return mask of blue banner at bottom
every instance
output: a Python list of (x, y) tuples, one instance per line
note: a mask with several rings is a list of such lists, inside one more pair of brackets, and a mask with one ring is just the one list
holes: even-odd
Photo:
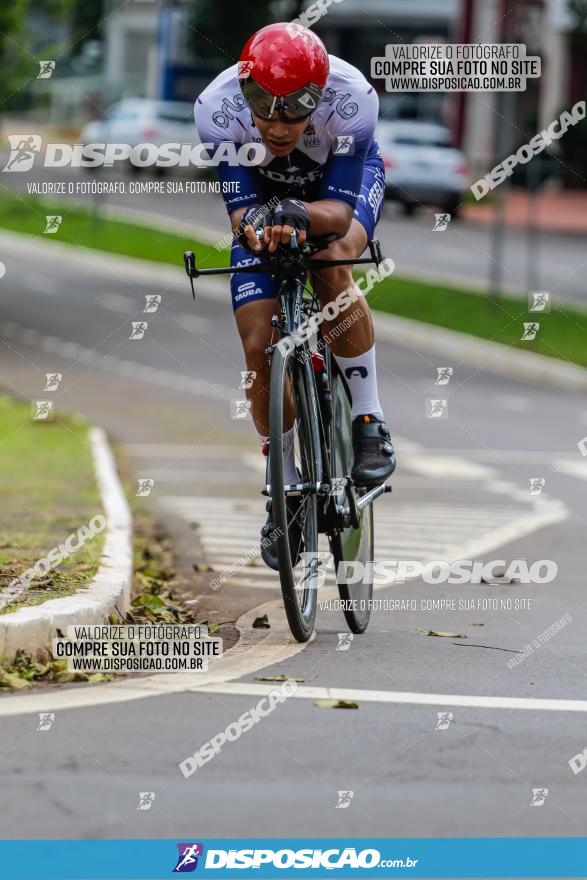
[(174, 840), (44, 840), (0, 841), (0, 879), (5, 880), (162, 880), (182, 874), (210, 878), (240, 878), (249, 874), (263, 878), (383, 878), (582, 878), (587, 877), (587, 838), (518, 838), (404, 839), (382, 838), (357, 839), (339, 838), (319, 839), (203, 839), (197, 838)]

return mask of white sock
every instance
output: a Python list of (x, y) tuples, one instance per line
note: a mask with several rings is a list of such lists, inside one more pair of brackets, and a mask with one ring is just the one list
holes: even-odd
[[(295, 438), (295, 425), (287, 431), (283, 433), (283, 478), (285, 484), (297, 484), (299, 481), (299, 475), (296, 468), (295, 455), (295, 448), (294, 444)], [(269, 475), (270, 474), (269, 461), (267, 467), (267, 482), (270, 482)]]
[(283, 434), (283, 476), (285, 484), (296, 484), (300, 481), (296, 467), (294, 443), (295, 437), (295, 425)]
[(362, 415), (371, 414), (383, 420), (383, 413), (379, 400), (377, 386), (375, 344), (371, 349), (360, 355), (350, 358), (334, 355), (337, 363), (349, 387), (352, 400), (352, 418)]

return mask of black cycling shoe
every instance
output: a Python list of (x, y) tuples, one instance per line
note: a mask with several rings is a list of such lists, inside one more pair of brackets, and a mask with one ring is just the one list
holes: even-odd
[[(303, 549), (302, 523), (296, 518), (303, 500), (302, 496), (295, 496), (287, 499), (288, 517), (289, 525), (288, 529), (292, 564), (296, 565), (300, 560), (300, 553)], [(267, 566), (276, 571), (279, 571), (276, 546), (276, 538), (272, 521), (271, 500), (267, 500), (266, 508), (268, 515), (266, 522), (261, 531), (261, 541), (260, 548), (262, 557)]]
[(389, 429), (385, 422), (372, 415), (359, 415), (353, 421), (352, 426), (354, 461), (351, 476), (356, 486), (371, 488), (384, 482), (395, 471), (396, 463), (394, 450), (391, 440)]

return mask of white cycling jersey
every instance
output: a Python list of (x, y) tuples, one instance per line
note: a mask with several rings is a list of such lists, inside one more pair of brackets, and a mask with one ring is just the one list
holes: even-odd
[[(359, 193), (363, 169), (366, 159), (380, 154), (373, 136), (378, 113), (378, 98), (374, 89), (359, 70), (338, 57), (329, 55), (330, 69), (328, 80), (319, 103), (294, 150), (288, 156), (276, 156), (268, 150), (260, 165), (253, 167), (218, 165), (221, 180), (239, 181), (239, 192), (224, 194), (228, 212), (261, 200), (270, 194), (295, 196), (312, 200), (319, 198), (337, 198), (355, 206)], [(262, 139), (239, 87), (238, 68), (236, 64), (219, 75), (196, 99), (194, 111), (196, 127), (202, 142), (217, 145), (224, 141), (238, 144), (261, 143)]]

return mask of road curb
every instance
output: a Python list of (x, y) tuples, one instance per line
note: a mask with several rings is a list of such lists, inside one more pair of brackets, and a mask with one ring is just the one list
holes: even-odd
[(89, 432), (96, 477), (107, 522), (103, 550), (98, 572), (87, 587), (70, 596), (48, 601), (37, 606), (24, 608), (0, 617), (0, 655), (11, 661), (19, 648), (31, 654), (49, 648), (58, 628), (64, 631), (68, 625), (103, 623), (110, 613), (117, 612), (123, 616), (130, 606), (132, 571), (132, 517), (116, 469), (114, 458), (104, 431), (93, 426)]
[[(377, 339), (429, 354), (443, 357), (454, 363), (492, 372), (510, 378), (538, 384), (544, 384), (573, 391), (587, 390), (587, 368), (532, 352), (527, 352), (488, 340), (413, 319), (373, 310)], [(180, 267), (105, 252), (89, 248), (73, 246), (66, 243), (40, 240), (35, 236), (0, 229), (0, 243), (14, 247), (19, 243), (25, 247), (38, 250), (45, 257), (62, 258), (86, 268), (90, 265), (94, 269), (105, 274), (123, 274), (137, 283), (159, 283), (166, 289), (183, 289), (188, 297), (189, 286), (185, 273)], [(198, 280), (196, 295), (215, 300), (224, 293), (228, 300), (227, 288), (220, 282)]]
[(478, 337), (404, 317), (394, 316), (374, 310), (373, 316), (377, 341), (384, 341), (445, 358), (449, 362), (441, 366), (456, 364), (493, 372), (508, 378), (549, 385), (574, 391), (587, 391), (587, 369), (575, 364), (532, 352), (528, 352)]

